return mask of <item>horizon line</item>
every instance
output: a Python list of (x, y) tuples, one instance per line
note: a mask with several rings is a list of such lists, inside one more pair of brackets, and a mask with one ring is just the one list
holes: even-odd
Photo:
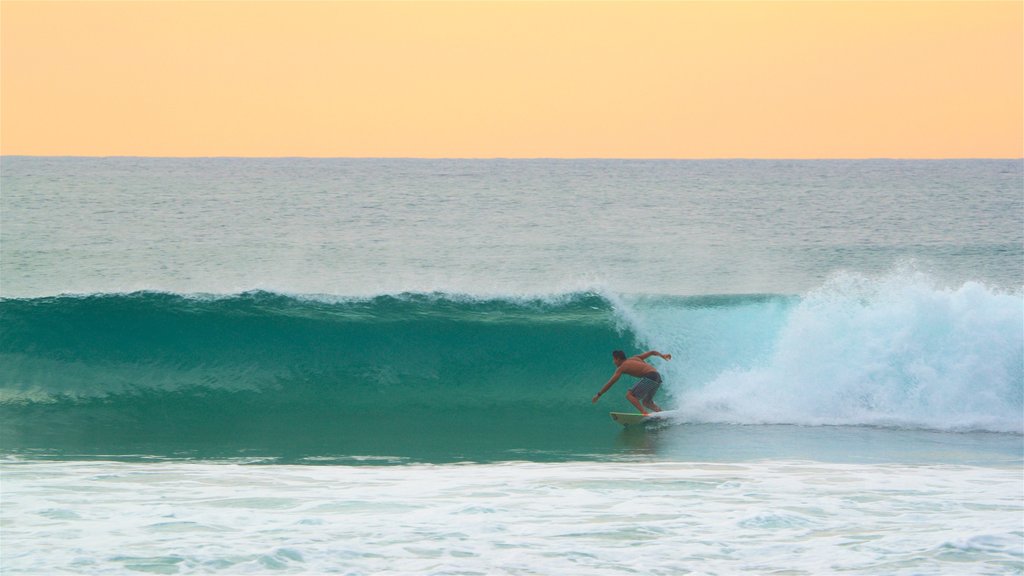
[(432, 160), (501, 161), (524, 161), (547, 160), (576, 161), (588, 160), (603, 161), (876, 161), (880, 160), (899, 161), (1000, 160), (1024, 160), (1024, 156), (952, 156), (948, 157), (880, 156), (846, 157), (842, 156), (828, 157), (748, 157), (744, 156), (728, 157), (651, 157), (579, 156), (482, 156), (478, 157), (464, 156), (316, 156), (294, 155), (268, 156), (216, 155), (171, 155), (165, 156), (153, 155), (117, 154), (8, 154), (0, 153), (0, 158), (63, 158), (86, 159), (189, 159), (286, 160), (414, 160), (427, 161)]

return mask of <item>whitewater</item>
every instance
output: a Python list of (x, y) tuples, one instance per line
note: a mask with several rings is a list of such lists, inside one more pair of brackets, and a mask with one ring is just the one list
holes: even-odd
[[(0, 568), (4, 573), (695, 574), (769, 573), (1018, 574), (1024, 569), (1024, 168), (1019, 160), (925, 161), (765, 161), (160, 159), (3, 157), (0, 162)], [(651, 360), (666, 378), (657, 400), (672, 413), (654, 426), (624, 429), (607, 417), (610, 410), (627, 410), (625, 378), (596, 405), (589, 400), (612, 373), (612, 349), (671, 351), (673, 361)]]

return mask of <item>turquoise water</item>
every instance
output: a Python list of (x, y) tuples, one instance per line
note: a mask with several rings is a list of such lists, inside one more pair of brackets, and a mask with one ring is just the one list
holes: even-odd
[(903, 282), (895, 289), (882, 291), (874, 281), (869, 294), (843, 286), (797, 298), (777, 296), (651, 297), (612, 300), (592, 293), (565, 294), (556, 299), (479, 299), (439, 295), (403, 295), (356, 299), (299, 298), (260, 292), (218, 297), (192, 297), (155, 293), (16, 299), (3, 302), (2, 424), (5, 449), (53, 451), (71, 455), (105, 454), (214, 457), (256, 454), (281, 460), (383, 456), (412, 461), (598, 458), (623, 452), (608, 440), (604, 408), (622, 408), (621, 392), (599, 410), (587, 401), (613, 370), (607, 349), (621, 342), (678, 351), (675, 361), (659, 365), (667, 378), (663, 395), (680, 423), (848, 425), (946, 431), (1011, 433), (1002, 444), (1017, 449), (1021, 427), (1021, 299), (973, 285), (952, 291)]
[[(939, 573), (1021, 573), (1024, 558), (1024, 162), (1008, 161), (764, 161), (157, 159), (4, 157), (0, 162), (0, 429), (4, 573), (552, 573)], [(589, 400), (612, 373), (611, 349), (671, 351), (673, 361), (651, 360), (666, 378), (657, 400), (673, 412), (657, 426), (623, 430), (606, 412), (626, 409), (626, 378), (595, 406)]]

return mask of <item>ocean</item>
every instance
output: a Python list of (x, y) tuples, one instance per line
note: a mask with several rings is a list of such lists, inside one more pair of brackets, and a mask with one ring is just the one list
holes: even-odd
[[(1020, 160), (854, 160), (778, 161), (63, 158), (0, 157), (0, 570), (4, 574), (1024, 574), (1024, 163)], [(668, 415), (647, 426), (624, 428), (609, 418), (609, 411), (634, 411), (623, 395), (635, 379), (624, 377), (596, 405), (590, 400), (612, 374), (614, 350), (671, 352), (673, 360), (650, 359), (665, 379), (656, 399)]]

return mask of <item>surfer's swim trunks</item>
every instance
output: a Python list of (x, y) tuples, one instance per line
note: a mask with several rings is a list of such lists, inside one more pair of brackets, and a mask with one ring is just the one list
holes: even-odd
[(653, 397), (660, 387), (662, 380), (660, 375), (657, 371), (653, 371), (647, 374), (634, 384), (630, 391), (636, 398), (643, 402), (651, 401)]

